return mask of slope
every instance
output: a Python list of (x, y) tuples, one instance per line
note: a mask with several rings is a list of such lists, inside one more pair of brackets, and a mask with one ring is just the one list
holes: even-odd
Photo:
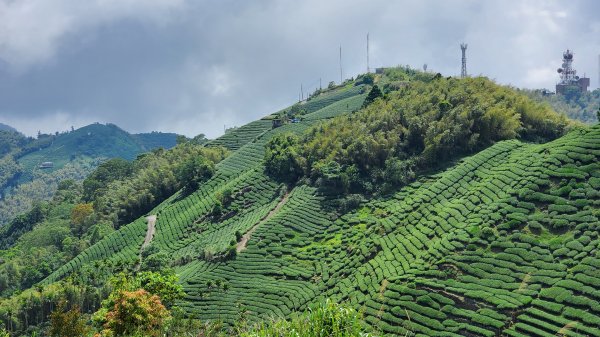
[(37, 169), (42, 162), (53, 162), (53, 168), (48, 171), (56, 170), (61, 168), (67, 163), (77, 157), (102, 158), (109, 158), (118, 157), (131, 160), (147, 149), (142, 148), (130, 134), (114, 125), (110, 124), (105, 125), (97, 123), (86, 126), (65, 134), (59, 135), (52, 140), (51, 145), (34, 152), (25, 155), (19, 158), (19, 162), (23, 165), (25, 173), (22, 178), (26, 180), (31, 177), (32, 172)]
[[(577, 129), (555, 141), (544, 144), (531, 144), (513, 140), (499, 142), (437, 175), (427, 176), (386, 196), (374, 198), (360, 208), (343, 215), (329, 205), (335, 195), (325, 195), (303, 182), (286, 187), (264, 173), (265, 144), (279, 133), (303, 134), (324, 119), (349, 114), (360, 107), (366, 94), (355, 88), (355, 95), (343, 96), (348, 88), (340, 88), (328, 94), (341, 96), (339, 100), (315, 100), (315, 110), (305, 109), (298, 123), (289, 123), (274, 129), (266, 125), (235, 129), (214, 143), (238, 150), (217, 165), (215, 175), (190, 195), (175, 194), (148, 214), (157, 215), (154, 238), (147, 249), (168, 256), (187, 293), (180, 305), (188, 314), (203, 320), (221, 320), (231, 325), (243, 316), (251, 321), (274, 315), (285, 316), (325, 297), (348, 302), (365, 312), (365, 322), (385, 333), (428, 336), (552, 335), (559, 332), (570, 335), (597, 335), (598, 309), (598, 237), (600, 198), (600, 127)], [(96, 243), (42, 281), (43, 286), (70, 276), (82, 284), (122, 269), (135, 269), (147, 230), (143, 216)], [(237, 249), (241, 242), (246, 249)]]
[[(226, 255), (228, 250), (235, 249), (236, 232), (244, 233), (274, 208), (284, 187), (264, 174), (262, 163), (265, 143), (275, 134), (285, 132), (302, 132), (319, 120), (291, 123), (275, 129), (262, 130), (254, 140), (246, 134), (256, 132), (244, 127), (237, 128), (216, 141), (211, 142), (208, 146), (220, 145), (237, 146), (237, 142), (231, 145), (230, 139), (251, 139), (237, 151), (217, 165), (216, 175), (188, 197), (177, 193), (150, 213), (158, 216), (153, 244), (171, 255), (176, 264), (186, 264), (192, 259), (218, 259)], [(146, 222), (141, 218), (124, 227), (85, 251), (75, 259), (59, 269), (47, 278), (46, 282), (55, 281), (91, 262), (102, 260), (124, 263), (129, 263), (136, 258), (146, 233)], [(227, 189), (235, 191), (233, 198), (225, 208), (230, 212), (215, 218), (210, 214), (220, 194)], [(363, 101), (358, 101), (342, 110), (336, 108), (337, 114), (349, 113), (359, 108)], [(355, 96), (364, 98), (364, 94), (356, 92)], [(192, 271), (195, 266), (185, 266)]]
[(6, 124), (0, 123), (0, 131), (19, 132), (16, 129)]

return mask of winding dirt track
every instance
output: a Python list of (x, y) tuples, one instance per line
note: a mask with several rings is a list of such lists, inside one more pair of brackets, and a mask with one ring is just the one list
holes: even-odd
[(237, 245), (236, 250), (238, 253), (246, 249), (247, 243), (250, 239), (255, 230), (262, 224), (269, 220), (273, 216), (276, 214), (287, 201), (289, 198), (289, 193), (286, 193), (276, 206), (262, 219), (257, 223), (245, 234), (241, 238)]
[(152, 240), (155, 233), (155, 224), (157, 219), (157, 215), (152, 215), (145, 218), (148, 222), (147, 227), (147, 231), (144, 242), (142, 246), (142, 250), (147, 246), (149, 245)]

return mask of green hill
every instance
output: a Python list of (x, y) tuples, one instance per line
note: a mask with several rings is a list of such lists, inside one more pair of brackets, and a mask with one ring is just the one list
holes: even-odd
[[(0, 131), (0, 196), (5, 197), (0, 199), (0, 225), (5, 224), (17, 215), (27, 211), (34, 202), (49, 199), (56, 190), (59, 180), (68, 179), (83, 180), (100, 162), (109, 158), (121, 158), (132, 161), (140, 154), (158, 148), (172, 148), (176, 142), (177, 134), (156, 132), (133, 135), (112, 124), (102, 124), (96, 123), (69, 132), (52, 135), (41, 134), (37, 139), (27, 138), (17, 133)], [(52, 163), (46, 166), (42, 163)]]
[(44, 162), (53, 162), (53, 167), (47, 171), (59, 170), (67, 163), (77, 157), (100, 158), (111, 158), (116, 157), (131, 160), (141, 153), (150, 150), (143, 145), (143, 141), (150, 142), (154, 135), (150, 134), (143, 136), (135, 137), (114, 125), (110, 124), (105, 125), (97, 123), (86, 126), (67, 133), (56, 136), (47, 136), (53, 138), (48, 146), (27, 154), (19, 158), (19, 162), (23, 165), (25, 174), (23, 178), (29, 178), (28, 174), (39, 168), (40, 164)]
[[(228, 133), (207, 145), (228, 147), (233, 153), (215, 165), (214, 174), (191, 191), (179, 190), (146, 214), (158, 216), (154, 228), (144, 215), (95, 241), (64, 264), (52, 270), (37, 287), (0, 302), (0, 320), (7, 324), (12, 305), (32, 295), (44, 298), (54, 283), (67, 281), (82, 286), (81, 307), (94, 312), (108, 276), (121, 271), (174, 269), (186, 294), (177, 304), (188, 316), (205, 321), (223, 321), (228, 327), (243, 319), (253, 323), (274, 316), (287, 317), (327, 298), (346, 303), (364, 313), (364, 321), (371, 329), (382, 334), (414, 336), (600, 336), (600, 238), (600, 126), (569, 128), (564, 118), (512, 90), (480, 78), (461, 80), (394, 69), (370, 81), (360, 78)], [(373, 84), (380, 86), (385, 96), (362, 108), (366, 97), (374, 90)], [(34, 303), (20, 314), (33, 322)], [(283, 124), (273, 128), (275, 119)]]
[(19, 132), (16, 129), (8, 125), (1, 123), (0, 124), (0, 131)]
[(158, 132), (154, 132), (148, 133), (132, 134), (133, 137), (141, 147), (147, 151), (154, 149), (160, 148), (169, 149), (174, 147), (177, 143), (177, 134), (173, 133), (168, 133)]

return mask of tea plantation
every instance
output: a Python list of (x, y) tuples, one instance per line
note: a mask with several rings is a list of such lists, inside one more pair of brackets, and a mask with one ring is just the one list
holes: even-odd
[[(215, 175), (191, 195), (175, 194), (150, 213), (159, 215), (152, 246), (169, 256), (187, 296), (178, 304), (189, 314), (204, 320), (221, 320), (229, 325), (243, 317), (252, 321), (271, 316), (285, 316), (326, 298), (346, 302), (363, 312), (366, 323), (380, 333), (410, 336), (600, 336), (600, 126), (573, 130), (564, 137), (545, 144), (530, 144), (514, 140), (500, 142), (442, 172), (426, 176), (388, 196), (372, 199), (352, 212), (339, 216), (328, 206), (331, 197), (320, 194), (315, 188), (300, 182), (292, 187), (276, 182), (264, 173), (265, 144), (276, 134), (286, 132), (300, 134), (320, 121), (359, 110), (366, 95), (359, 86), (339, 89), (305, 103), (300, 121), (273, 128), (269, 117), (230, 131), (207, 146), (223, 145), (235, 152), (218, 164)], [(137, 263), (147, 230), (143, 217), (108, 236), (50, 275), (43, 283), (50, 283), (103, 261), (124, 265)], [(217, 203), (223, 212), (214, 212)]]

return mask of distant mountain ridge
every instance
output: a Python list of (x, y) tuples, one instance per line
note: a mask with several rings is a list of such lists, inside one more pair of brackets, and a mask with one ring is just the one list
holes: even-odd
[(6, 131), (17, 132), (19, 131), (11, 126), (1, 123), (0, 124), (0, 131)]
[(0, 149), (6, 147), (7, 151), (0, 152), (0, 196), (5, 198), (0, 198), (0, 225), (4, 224), (16, 215), (27, 211), (33, 202), (50, 198), (56, 189), (59, 180), (70, 179), (81, 180), (94, 170), (101, 161), (111, 158), (122, 158), (128, 160), (133, 160), (139, 155), (157, 148), (169, 149), (175, 146), (178, 134), (172, 133), (153, 132), (149, 133), (131, 134), (113, 124), (106, 124), (94, 123), (69, 132), (53, 134), (40, 134), (37, 139), (27, 138), (19, 134), (19, 140), (8, 139), (4, 140), (0, 138)]

